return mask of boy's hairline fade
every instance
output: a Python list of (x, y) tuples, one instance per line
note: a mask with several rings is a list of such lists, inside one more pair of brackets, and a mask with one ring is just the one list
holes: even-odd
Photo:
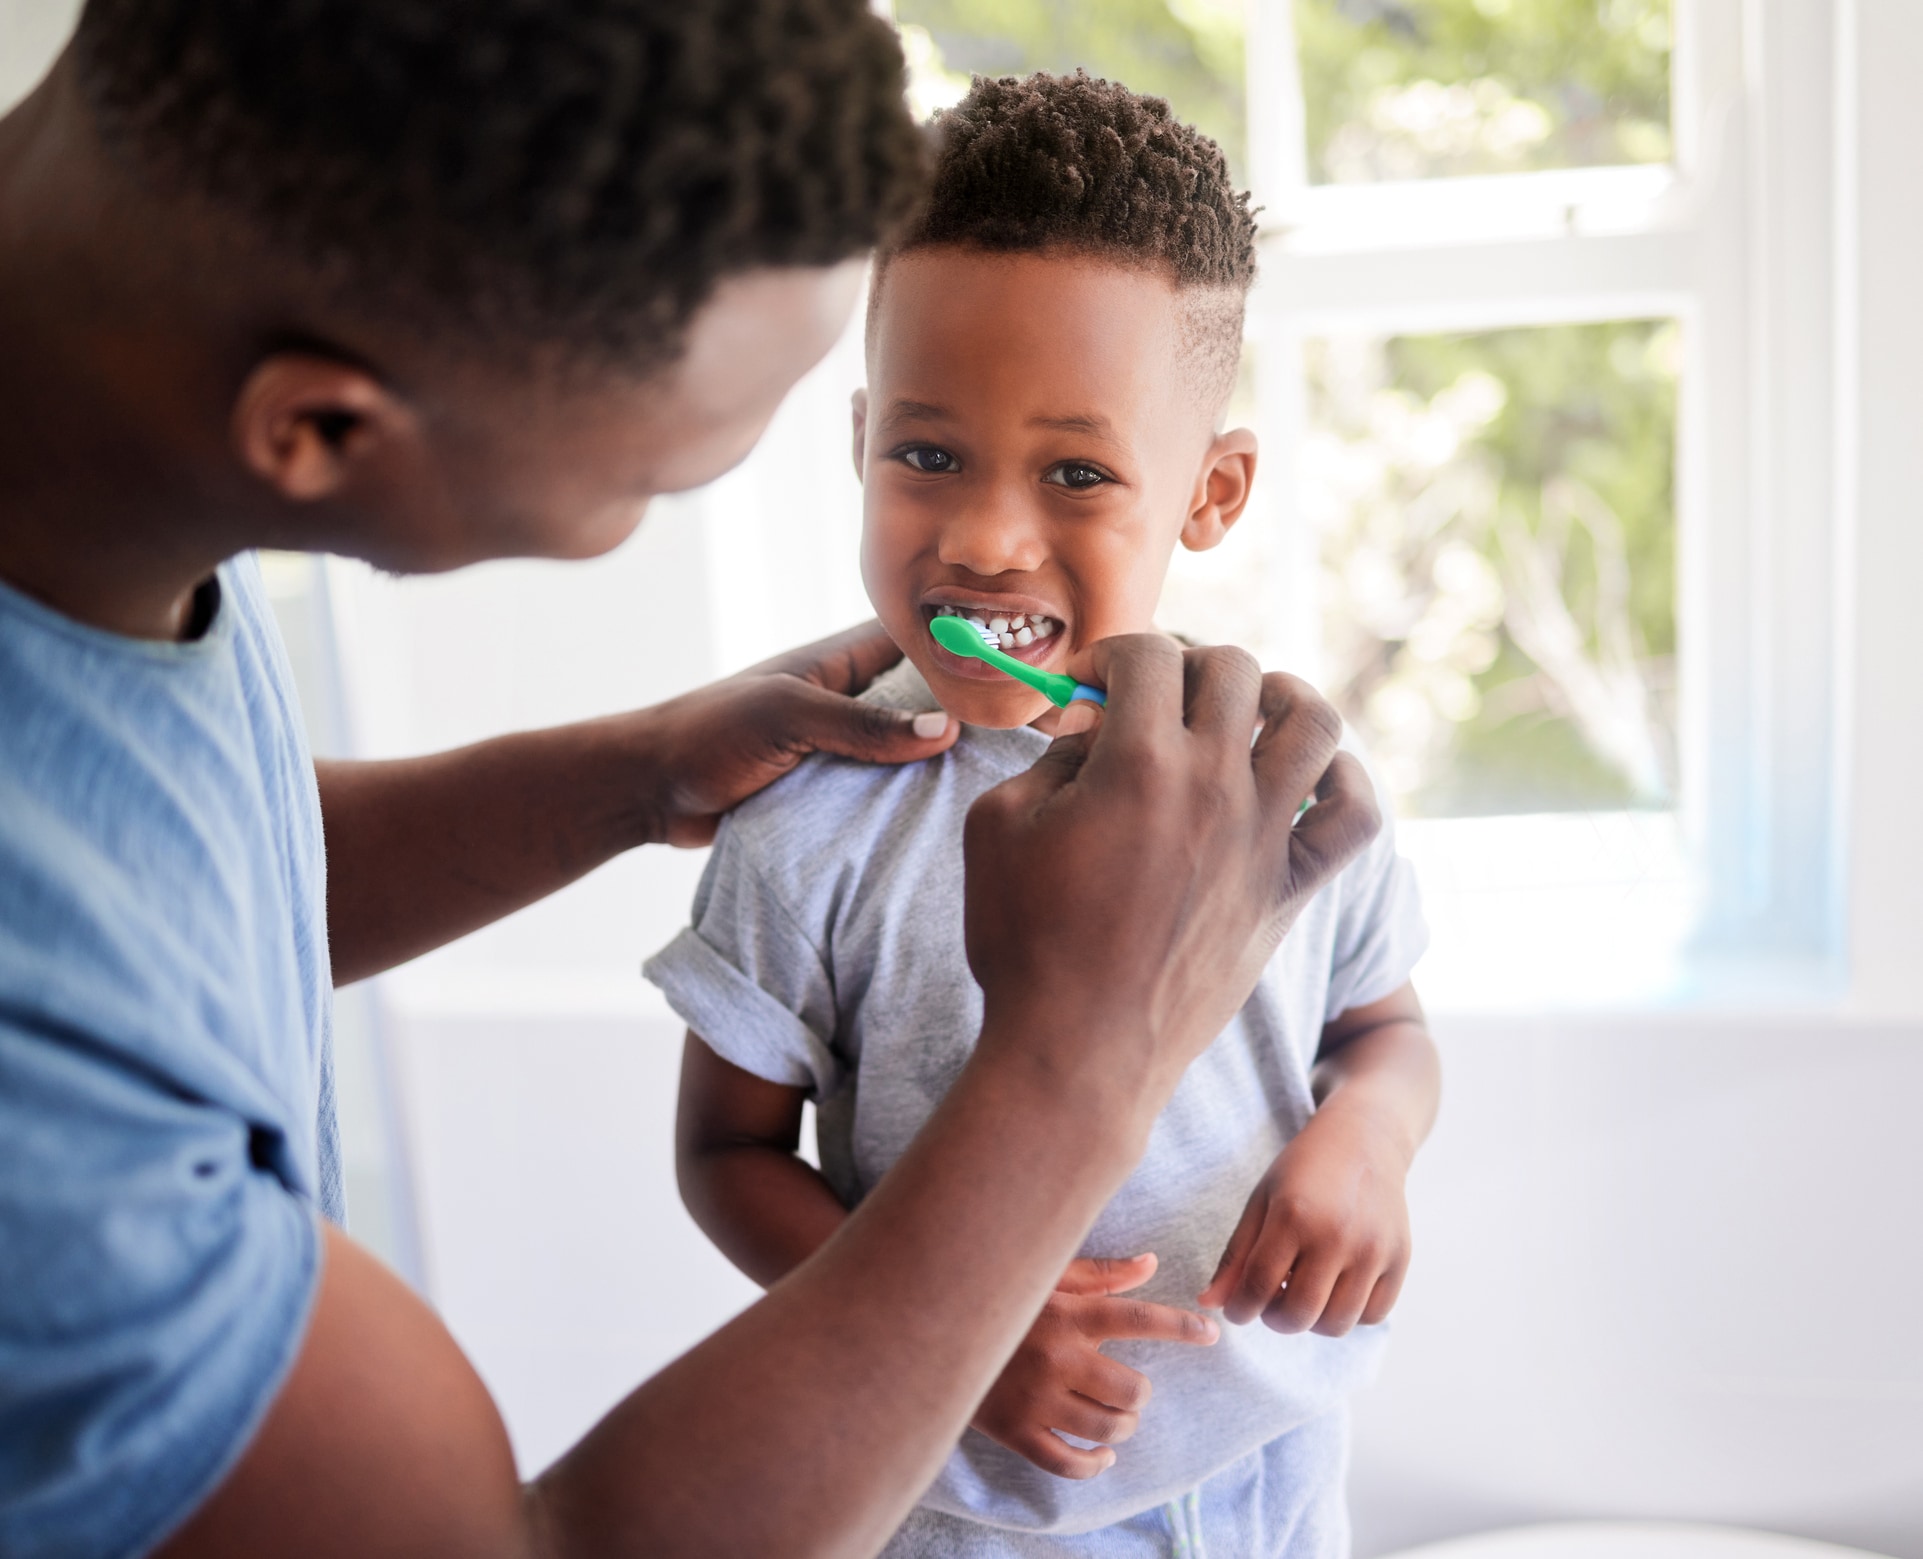
[(921, 242), (876, 251), (872, 262), (865, 303), (864, 346), (872, 350), (888, 269), (894, 262), (920, 254), (946, 252), (988, 260), (1024, 258), (1090, 263), (1160, 280), (1169, 286), (1177, 308), (1178, 364), (1211, 428), (1218, 430), (1239, 379), (1246, 310), (1246, 291), (1235, 287), (1182, 282), (1167, 266), (1118, 250), (1060, 244), (1014, 249), (950, 242)]

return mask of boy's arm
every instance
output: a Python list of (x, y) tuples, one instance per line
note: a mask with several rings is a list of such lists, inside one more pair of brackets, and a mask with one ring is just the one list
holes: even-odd
[(797, 1155), (805, 1092), (765, 1080), (723, 1059), (692, 1029), (685, 1040), (676, 1125), (676, 1169), (681, 1196), (695, 1222), (740, 1270), (766, 1289), (814, 1254), (846, 1219), (846, 1210), (821, 1174)]
[(1408, 1170), (1436, 1115), (1440, 1090), (1439, 1061), (1412, 984), (1406, 984), (1387, 998), (1344, 1012), (1324, 1028), (1312, 1082), (1317, 1112), (1284, 1150), (1252, 1194), (1200, 1304), (1222, 1307), (1227, 1320), (1240, 1325), (1260, 1315), (1273, 1330), (1337, 1336), (1387, 1317), (1399, 1294), (1412, 1249), (1404, 1186)]

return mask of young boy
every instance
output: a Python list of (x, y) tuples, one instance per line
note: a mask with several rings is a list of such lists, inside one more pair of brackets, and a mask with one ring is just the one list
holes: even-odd
[[(983, 1013), (964, 955), (961, 834), (972, 801), (1041, 757), (1064, 715), (1010, 678), (936, 646), (928, 627), (935, 614), (961, 613), (1033, 665), (1074, 670), (1097, 639), (1147, 629), (1173, 546), (1213, 547), (1243, 511), (1254, 469), (1253, 435), (1216, 429), (1235, 375), (1255, 230), (1217, 149), (1155, 102), (1082, 75), (982, 81), (939, 122), (938, 177), (928, 210), (879, 263), (870, 303), (867, 390), (855, 398), (855, 458), (865, 486), (863, 577), (879, 616), (908, 659), (868, 695), (901, 708), (946, 708), (965, 724), (955, 748), (920, 765), (884, 770), (814, 757), (724, 823), (688, 929), (646, 967), (689, 1023), (678, 1132), (681, 1189), (694, 1218), (746, 1273), (771, 1285), (816, 1250), (904, 1151), (962, 1067)], [(1387, 832), (1303, 911), (1238, 1018), (1192, 1068), (1155, 1127), (1140, 1167), (1105, 1212), (942, 1474), (886, 1552), (892, 1555), (1342, 1554), (1347, 1398), (1374, 1370), (1408, 1254), (1405, 1172), (1435, 1108), (1435, 1060), (1408, 977), (1425, 941), (1413, 884)], [(795, 1155), (803, 1105), (817, 1103), (821, 1172)], [(1188, 1304), (1267, 1327), (1221, 1332)], [(1050, 882), (1016, 876), (999, 893), (1048, 896)]]

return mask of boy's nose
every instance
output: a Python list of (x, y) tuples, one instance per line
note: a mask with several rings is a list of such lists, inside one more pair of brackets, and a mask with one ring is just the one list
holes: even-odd
[(943, 563), (986, 578), (1004, 573), (1033, 571), (1046, 559), (1046, 548), (1038, 521), (1021, 503), (1012, 500), (990, 501), (969, 506), (949, 519), (941, 534), (939, 556)]

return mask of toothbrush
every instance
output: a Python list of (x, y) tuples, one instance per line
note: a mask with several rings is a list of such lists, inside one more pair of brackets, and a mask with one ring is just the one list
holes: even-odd
[(930, 622), (930, 632), (938, 643), (956, 655), (979, 659), (1041, 693), (1057, 706), (1065, 708), (1078, 700), (1105, 706), (1106, 700), (1102, 690), (1080, 683), (1068, 675), (1041, 671), (991, 645), (981, 631), (974, 629), (960, 616), (937, 616)]

